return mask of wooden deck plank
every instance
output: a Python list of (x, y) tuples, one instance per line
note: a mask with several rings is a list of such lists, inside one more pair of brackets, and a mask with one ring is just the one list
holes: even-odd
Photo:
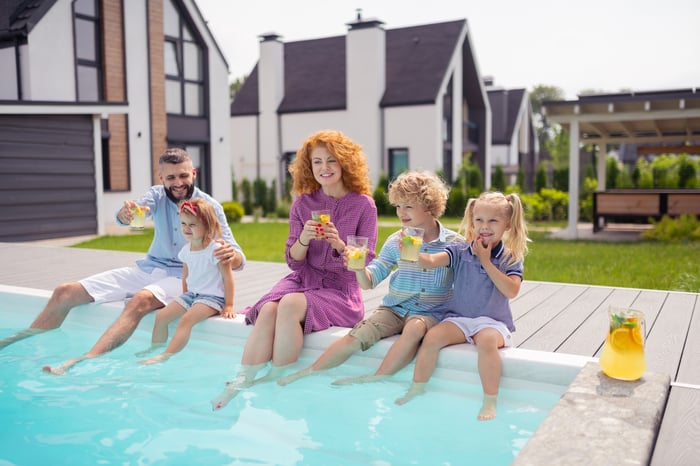
[[(599, 287), (583, 287), (583, 292), (577, 295), (573, 301), (563, 306), (563, 310), (539, 329), (521, 342), (519, 347), (526, 349), (555, 352), (562, 346), (564, 342), (582, 323), (611, 293), (610, 289)], [(575, 286), (576, 291), (582, 286)]]
[(688, 293), (675, 293), (669, 295), (652, 327), (650, 327), (645, 345), (645, 352), (648, 371), (670, 374), (672, 380), (677, 380), (676, 378), (695, 303), (695, 296)]
[(695, 301), (691, 320), (681, 359), (677, 377), (678, 382), (690, 384), (700, 387), (700, 296), (695, 295)]
[(551, 321), (555, 320), (560, 313), (564, 312), (567, 306), (585, 291), (585, 287), (566, 286), (558, 290), (534, 309), (532, 309), (515, 320), (516, 331), (514, 334), (515, 341), (520, 345), (531, 338)]
[(700, 401), (700, 390), (673, 386), (671, 390), (650, 464), (652, 466), (687, 465), (698, 465), (700, 456)]
[(639, 290), (624, 288), (620, 289), (614, 289), (612, 293), (596, 308), (591, 310), (587, 317), (575, 331), (563, 343), (556, 351), (564, 353), (586, 356), (593, 356), (600, 348), (608, 331), (609, 321), (607, 312), (610, 304), (628, 306), (639, 293)]

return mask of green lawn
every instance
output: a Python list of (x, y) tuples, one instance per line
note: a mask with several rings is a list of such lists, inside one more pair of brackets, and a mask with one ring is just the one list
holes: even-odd
[[(644, 241), (630, 242), (576, 241), (548, 239), (545, 232), (531, 231), (530, 251), (525, 260), (525, 280), (588, 284), (635, 288), (700, 292), (700, 243), (667, 243)], [(267, 222), (263, 223), (243, 223), (231, 224), (234, 235), (243, 248), (249, 260), (277, 262), (284, 262), (284, 246), (288, 232), (287, 222)], [(119, 236), (104, 236), (74, 246), (87, 248), (147, 252), (154, 231), (147, 229), (144, 233)], [(388, 221), (396, 225), (379, 227), (378, 250), (388, 236), (399, 227), (394, 218), (382, 219), (382, 224)], [(443, 224), (457, 230), (459, 219), (444, 219)]]

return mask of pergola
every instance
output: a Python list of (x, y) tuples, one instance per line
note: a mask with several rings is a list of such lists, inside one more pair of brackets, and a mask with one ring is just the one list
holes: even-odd
[(639, 148), (639, 154), (669, 153), (676, 152), (700, 154), (700, 90), (695, 88), (648, 92), (636, 92), (613, 94), (581, 95), (577, 100), (563, 101), (549, 101), (542, 103), (547, 120), (560, 124), (570, 135), (569, 160), (569, 197), (567, 237), (576, 239), (579, 202), (580, 144), (594, 144), (598, 146), (597, 157), (597, 190), (605, 191), (605, 161), (608, 144), (634, 143), (643, 145)]

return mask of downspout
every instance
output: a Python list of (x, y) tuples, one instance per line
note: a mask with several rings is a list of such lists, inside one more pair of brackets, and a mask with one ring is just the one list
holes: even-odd
[(15, 37), (15, 66), (17, 85), (17, 97), (19, 101), (23, 101), (23, 94), (21, 65), (20, 61), (21, 57), (20, 50), (20, 42), (19, 37)]

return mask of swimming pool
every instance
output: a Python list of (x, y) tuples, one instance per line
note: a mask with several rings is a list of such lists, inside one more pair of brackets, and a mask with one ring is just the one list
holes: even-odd
[[(147, 317), (132, 338), (124, 346), (103, 357), (79, 364), (65, 378), (42, 373), (41, 367), (84, 353), (119, 312), (117, 307), (90, 305), (73, 310), (61, 329), (27, 339), (0, 351), (0, 464), (24, 465), (50, 460), (51, 464), (135, 464), (144, 465), (239, 464), (316, 465), (465, 464), (510, 464), (576, 374), (581, 360), (550, 364), (522, 352), (504, 354), (504, 377), (500, 391), (498, 418), (484, 423), (475, 420), (482, 399), (477, 373), (467, 370), (474, 365), (473, 351), (446, 351), (427, 394), (402, 407), (392, 402), (404, 393), (411, 379), (412, 365), (387, 382), (349, 387), (331, 387), (330, 382), (335, 378), (363, 374), (374, 369), (387, 348), (375, 348), (326, 374), (303, 379), (290, 386), (260, 385), (240, 394), (223, 411), (212, 413), (209, 402), (238, 367), (244, 334), (249, 330), (243, 324), (212, 319), (197, 327), (187, 348), (163, 365), (139, 366), (134, 353), (149, 346), (152, 316)], [(26, 326), (46, 302), (47, 293), (0, 287), (0, 339)], [(311, 337), (299, 363), (307, 365), (327, 343), (328, 333)]]

